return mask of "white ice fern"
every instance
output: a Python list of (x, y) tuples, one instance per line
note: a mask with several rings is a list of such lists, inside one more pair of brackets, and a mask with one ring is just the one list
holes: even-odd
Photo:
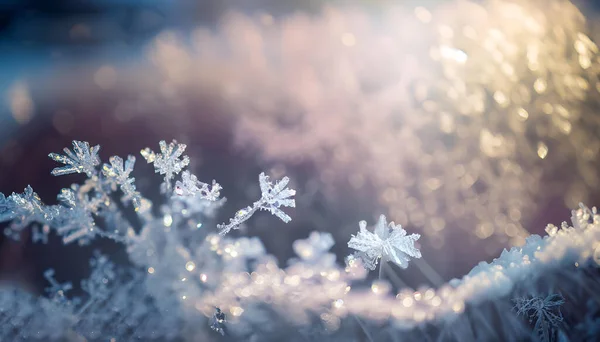
[(410, 257), (420, 258), (421, 254), (414, 244), (420, 238), (420, 234), (415, 234), (407, 235), (407, 233), (400, 225), (396, 225), (391, 221), (388, 227), (385, 215), (381, 215), (377, 223), (374, 228), (374, 232), (367, 231), (367, 225), (366, 221), (359, 222), (360, 229), (357, 235), (352, 237), (348, 243), (348, 247), (352, 248), (358, 251), (357, 257), (361, 259), (366, 268), (373, 270), (375, 269), (379, 258), (383, 258), (382, 262), (390, 261), (396, 264), (402, 268), (407, 268)]
[(285, 223), (291, 222), (291, 217), (280, 209), (281, 206), (288, 207), (295, 207), (295, 200), (291, 197), (295, 195), (297, 191), (285, 187), (289, 184), (289, 177), (283, 177), (280, 181), (273, 184), (269, 181), (269, 177), (262, 173), (259, 176), (259, 180), (261, 192), (261, 198), (252, 205), (238, 211), (228, 224), (221, 224), (217, 226), (221, 235), (226, 235), (231, 229), (238, 229), (240, 225), (251, 217), (257, 210), (265, 210), (278, 217)]
[(77, 141), (73, 141), (73, 152), (67, 148), (64, 148), (65, 155), (61, 155), (56, 153), (50, 153), (49, 157), (55, 161), (64, 164), (66, 166), (54, 168), (51, 172), (52, 175), (57, 176), (75, 173), (85, 172), (88, 177), (92, 177), (96, 172), (95, 168), (100, 162), (98, 154), (100, 148), (99, 144), (91, 148), (88, 142)]
[(67, 244), (76, 241), (80, 241), (83, 245), (93, 238), (96, 233), (96, 228), (94, 219), (92, 214), (98, 211), (102, 198), (91, 198), (84, 192), (80, 191), (80, 187), (74, 184), (71, 189), (62, 189), (60, 194), (57, 197), (59, 201), (64, 207), (62, 211), (62, 223), (57, 229), (57, 233), (63, 237), (63, 243)]
[(126, 161), (116, 155), (109, 158), (110, 164), (103, 164), (102, 171), (104, 175), (110, 182), (113, 187), (119, 186), (124, 195), (124, 200), (131, 200), (134, 206), (135, 210), (139, 210), (141, 206), (142, 200), (140, 193), (136, 189), (135, 183), (135, 178), (129, 176), (133, 170), (136, 160), (134, 156), (129, 155)]
[(554, 330), (563, 319), (562, 315), (560, 311), (560, 306), (566, 302), (560, 294), (552, 294), (544, 298), (540, 297), (524, 298), (519, 298), (515, 300), (515, 306), (514, 308), (517, 312), (517, 314), (529, 317), (530, 324), (531, 323), (535, 322), (534, 330), (533, 333), (543, 342), (548, 342), (556, 340)]
[(184, 144), (180, 144), (175, 140), (168, 144), (164, 140), (159, 142), (160, 153), (156, 153), (148, 148), (143, 149), (141, 153), (148, 163), (153, 163), (156, 172), (164, 176), (164, 182), (161, 187), (161, 191), (165, 193), (171, 189), (171, 182), (175, 174), (179, 173), (188, 165), (190, 161), (188, 156), (181, 157), (187, 146)]

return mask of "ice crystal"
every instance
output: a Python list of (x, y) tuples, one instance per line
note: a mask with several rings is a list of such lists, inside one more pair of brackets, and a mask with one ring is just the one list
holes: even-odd
[(140, 193), (136, 189), (134, 182), (135, 182), (135, 178), (129, 176), (133, 170), (136, 159), (134, 156), (129, 155), (126, 161), (116, 155), (109, 158), (110, 165), (108, 164), (104, 164), (102, 171), (104, 175), (109, 181), (113, 187), (118, 185), (123, 193), (125, 201), (130, 200), (133, 204), (135, 209), (139, 210), (141, 206), (142, 200)]
[[(18, 241), (20, 232), (34, 222), (45, 224), (52, 222), (59, 214), (58, 208), (54, 206), (45, 206), (42, 202), (38, 194), (34, 192), (31, 186), (27, 186), (22, 194), (14, 193), (4, 200), (5, 211), (4, 215), (0, 215), (0, 222), (5, 221), (11, 221), (10, 225), (8, 229), (4, 230), (4, 234)], [(3, 194), (0, 201), (4, 198)]]
[(77, 141), (73, 141), (73, 152), (67, 148), (64, 148), (65, 155), (61, 155), (56, 153), (50, 153), (49, 157), (55, 161), (66, 165), (64, 166), (55, 168), (50, 172), (55, 176), (59, 176), (74, 173), (79, 173), (84, 172), (88, 177), (92, 177), (96, 172), (95, 168), (100, 162), (98, 155), (98, 152), (101, 146), (97, 145), (91, 148), (88, 142)]
[(361, 259), (367, 268), (374, 270), (377, 264), (378, 259), (383, 258), (382, 262), (391, 261), (403, 268), (407, 268), (410, 257), (418, 258), (422, 257), (420, 252), (414, 245), (421, 235), (417, 234), (406, 235), (407, 233), (402, 227), (391, 222), (388, 227), (385, 216), (381, 215), (375, 227), (373, 232), (368, 231), (366, 220), (359, 223), (360, 230), (356, 236), (353, 235), (348, 244), (349, 247), (358, 251), (357, 257)]
[(159, 142), (160, 153), (153, 152), (150, 148), (146, 148), (141, 151), (142, 155), (148, 163), (153, 163), (156, 172), (164, 176), (164, 182), (161, 189), (165, 193), (170, 190), (172, 185), (171, 182), (173, 179), (174, 175), (178, 174), (188, 165), (190, 160), (188, 156), (182, 156), (187, 146), (184, 144), (180, 144), (175, 140), (168, 144), (164, 140)]
[(211, 201), (217, 201), (220, 195), (220, 191), (222, 188), (214, 179), (211, 185), (198, 181), (197, 177), (188, 171), (184, 171), (182, 174), (182, 180), (176, 182), (174, 191), (176, 195), (181, 196), (189, 197), (193, 197), (198, 196), (199, 198)]
[(289, 182), (289, 177), (284, 177), (273, 185), (265, 174), (261, 173), (259, 176), (259, 181), (261, 192), (261, 197), (258, 201), (254, 202), (253, 206), (238, 210), (235, 215), (228, 224), (221, 224), (217, 226), (221, 235), (226, 235), (231, 229), (238, 229), (241, 224), (246, 221), (258, 210), (265, 210), (278, 217), (287, 224), (292, 218), (280, 209), (281, 206), (288, 207), (295, 207), (295, 200), (291, 197), (295, 195), (297, 191), (285, 187)]
[(555, 341), (555, 330), (563, 319), (562, 315), (560, 311), (560, 306), (565, 303), (564, 298), (559, 294), (550, 294), (544, 298), (540, 297), (522, 298), (515, 299), (515, 304), (514, 308), (517, 312), (517, 315), (528, 316), (530, 324), (531, 323), (535, 322), (534, 331), (533, 333), (543, 342)]

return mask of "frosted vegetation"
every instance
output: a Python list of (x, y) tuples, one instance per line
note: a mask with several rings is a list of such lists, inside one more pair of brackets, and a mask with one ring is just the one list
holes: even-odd
[[(66, 148), (63, 154), (50, 153), (50, 158), (62, 165), (51, 171), (53, 175), (85, 174), (83, 182), (61, 190), (57, 197), (59, 204), (46, 206), (29, 185), (22, 193), (0, 194), (0, 222), (7, 222), (4, 234), (14, 239), (21, 239), (23, 229), (32, 229), (32, 241), (46, 244), (51, 233), (60, 236), (64, 244), (86, 245), (97, 239), (110, 239), (123, 244), (131, 265), (118, 265), (107, 255), (97, 251), (90, 260), (91, 274), (78, 285), (56, 277), (52, 268), (43, 273), (48, 284), (45, 293), (38, 295), (16, 288), (1, 288), (0, 293), (0, 341), (132, 341), (199, 341), (224, 340), (272, 341), (491, 341), (495, 340), (594, 341), (598, 338), (600, 235), (600, 217), (597, 212), (582, 205), (572, 212), (571, 225), (548, 225), (545, 236), (530, 235), (523, 247), (514, 247), (490, 263), (482, 262), (461, 279), (455, 279), (437, 288), (408, 289), (381, 272), (389, 261), (404, 269), (422, 253), (417, 247), (418, 234), (411, 234), (382, 215), (373, 228), (361, 220), (357, 234), (349, 237), (346, 266), (339, 265), (330, 250), (335, 243), (330, 233), (314, 232), (290, 246), (298, 256), (283, 265), (267, 253), (261, 241), (254, 237), (231, 237), (228, 233), (240, 227), (258, 211), (266, 211), (286, 223), (292, 219), (283, 209), (295, 206), (295, 190), (288, 188), (290, 180), (286, 177), (274, 182), (263, 172), (258, 177), (261, 197), (250, 205), (237, 211), (226, 224), (202, 228), (215, 232), (200, 238), (198, 228), (223, 204), (222, 187), (215, 181), (204, 183), (186, 169), (189, 163), (184, 144), (160, 142), (160, 153), (147, 148), (141, 151), (143, 158), (163, 177), (160, 189), (165, 198), (158, 211), (136, 188), (132, 174), (136, 158), (109, 157), (109, 164), (102, 164), (98, 154), (101, 147), (74, 140), (72, 150)], [(365, 277), (379, 265), (379, 279), (365, 287)], [(128, 219), (132, 212), (142, 224), (137, 230)], [(83, 296), (72, 296), (74, 287), (83, 290)]]

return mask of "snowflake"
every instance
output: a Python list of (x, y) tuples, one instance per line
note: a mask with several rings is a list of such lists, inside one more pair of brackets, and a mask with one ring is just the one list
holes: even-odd
[(374, 270), (377, 264), (377, 260), (381, 257), (384, 261), (391, 261), (403, 268), (407, 268), (410, 257), (421, 258), (421, 253), (414, 245), (415, 241), (419, 239), (420, 235), (416, 234), (406, 235), (407, 232), (399, 225), (395, 225), (392, 221), (388, 228), (385, 215), (381, 215), (372, 233), (366, 229), (367, 225), (366, 220), (359, 223), (360, 230), (358, 234), (350, 239), (348, 246), (358, 251), (356, 256), (362, 260), (366, 268)]
[(49, 157), (55, 161), (65, 164), (66, 166), (54, 168), (51, 172), (52, 175), (59, 176), (68, 174), (85, 172), (88, 177), (92, 177), (96, 172), (95, 168), (100, 162), (98, 154), (100, 148), (99, 144), (90, 148), (89, 142), (73, 141), (73, 152), (67, 148), (64, 148), (65, 155), (61, 155), (56, 153), (50, 153)]
[(292, 218), (278, 208), (281, 206), (290, 207), (295, 207), (295, 200), (290, 198), (296, 194), (296, 191), (285, 187), (289, 182), (289, 177), (284, 177), (274, 185), (269, 181), (269, 177), (262, 173), (259, 176), (259, 181), (262, 194), (261, 202), (262, 202), (260, 209), (267, 210), (285, 222), (289, 222)]
[(110, 165), (105, 163), (102, 169), (104, 175), (114, 186), (119, 185), (121, 190), (124, 194), (124, 201), (130, 199), (132, 202), (136, 211), (140, 209), (142, 201), (141, 195), (136, 189), (134, 182), (136, 178), (129, 178), (130, 174), (133, 170), (136, 158), (133, 156), (129, 155), (125, 163), (122, 158), (115, 156), (109, 158)]
[(164, 182), (161, 189), (164, 193), (171, 189), (171, 182), (175, 174), (177, 174), (182, 171), (182, 169), (188, 165), (190, 160), (188, 156), (184, 156), (180, 159), (187, 146), (184, 144), (180, 144), (175, 140), (167, 145), (167, 144), (164, 140), (159, 142), (160, 149), (161, 153), (157, 154), (148, 148), (141, 151), (141, 153), (148, 163), (154, 163), (155, 172), (164, 175)]
[(184, 171), (182, 174), (182, 180), (176, 182), (175, 189), (174, 191), (176, 195), (181, 196), (190, 197), (194, 197), (198, 194), (201, 199), (205, 199), (211, 201), (217, 201), (220, 195), (220, 191), (222, 188), (214, 179), (211, 186), (208, 184), (198, 181), (197, 177), (188, 171)]
[(238, 229), (240, 225), (251, 217), (257, 210), (265, 210), (278, 217), (285, 223), (291, 222), (291, 217), (280, 209), (281, 206), (290, 207), (295, 207), (295, 200), (289, 197), (295, 196), (296, 191), (285, 187), (289, 182), (289, 177), (284, 177), (274, 185), (269, 181), (269, 177), (262, 173), (259, 176), (259, 181), (261, 192), (261, 198), (254, 203), (252, 207), (249, 206), (236, 212), (235, 216), (231, 218), (229, 224), (221, 224), (217, 226), (221, 235), (226, 235), (231, 229)]
[(517, 310), (517, 315), (528, 316), (530, 324), (535, 321), (534, 334), (536, 334), (542, 342), (549, 342), (555, 340), (553, 330), (563, 319), (562, 315), (560, 311), (560, 306), (565, 302), (563, 297), (559, 294), (552, 294), (544, 298), (540, 297), (524, 298), (519, 298), (514, 300), (515, 304), (514, 309)]

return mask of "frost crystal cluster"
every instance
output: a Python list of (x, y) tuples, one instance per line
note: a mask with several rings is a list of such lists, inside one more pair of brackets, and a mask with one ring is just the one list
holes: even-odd
[[(427, 286), (411, 289), (399, 283), (399, 275), (376, 281), (368, 288), (369, 271), (388, 261), (406, 269), (410, 258), (422, 258), (417, 243), (419, 234), (410, 234), (381, 215), (372, 232), (362, 220), (359, 231), (347, 244), (357, 252), (348, 257), (346, 268), (339, 265), (330, 249), (336, 246), (332, 234), (314, 231), (305, 239), (298, 239), (290, 247), (297, 255), (281, 267), (276, 258), (268, 254), (261, 240), (255, 237), (234, 237), (231, 233), (258, 211), (267, 211), (284, 222), (292, 220), (285, 208), (295, 207), (295, 190), (288, 187), (290, 180), (286, 177), (272, 182), (264, 172), (259, 175), (260, 198), (251, 205), (238, 211), (226, 224), (212, 226), (214, 212), (223, 204), (222, 187), (215, 181), (206, 184), (185, 168), (189, 163), (184, 144), (160, 142), (160, 154), (144, 148), (142, 155), (163, 178), (161, 188), (163, 198), (153, 203), (137, 190), (133, 176), (135, 157), (110, 157), (108, 163), (101, 164), (98, 147), (75, 140), (73, 150), (65, 149), (64, 155), (50, 154), (50, 158), (64, 165), (53, 170), (52, 175), (85, 174), (82, 182), (60, 190), (56, 204), (45, 204), (29, 185), (22, 193), (0, 194), (0, 218), (5, 235), (13, 239), (22, 239), (29, 227), (33, 243), (48, 243), (58, 235), (64, 244), (89, 245), (102, 238), (121, 244), (129, 259), (127, 263), (118, 263), (113, 256), (96, 250), (89, 261), (90, 271), (88, 277), (77, 283), (51, 268), (42, 273), (48, 285), (40, 296), (4, 284), (0, 289), (0, 341), (300, 341), (445, 341), (560, 340), (597, 341), (600, 246), (600, 218), (595, 208), (589, 209), (583, 205), (572, 213), (572, 225), (548, 226), (546, 237), (530, 236), (524, 246), (512, 248), (490, 263), (482, 262), (461, 279), (455, 279), (435, 289)], [(563, 313), (569, 322), (579, 322), (573, 330), (562, 327)], [(588, 304), (589, 312), (575, 310), (580, 303)], [(535, 322), (532, 329), (521, 315)]]
[(377, 264), (377, 260), (381, 258), (383, 262), (391, 261), (402, 268), (408, 268), (409, 257), (420, 258), (421, 253), (414, 245), (421, 235), (413, 234), (407, 236), (407, 232), (399, 225), (396, 225), (391, 221), (388, 227), (385, 215), (381, 215), (375, 227), (373, 232), (368, 231), (366, 221), (359, 222), (360, 231), (357, 235), (352, 237), (348, 243), (348, 246), (358, 251), (357, 255), (368, 269), (374, 270)]

